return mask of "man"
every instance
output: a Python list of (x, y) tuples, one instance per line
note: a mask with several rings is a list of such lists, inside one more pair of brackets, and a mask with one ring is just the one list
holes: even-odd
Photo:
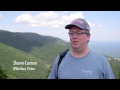
[[(58, 66), (58, 61), (60, 56), (58, 55), (54, 63), (50, 73), (48, 77), (48, 79), (57, 79), (58, 76), (58, 79), (113, 79), (115, 78), (110, 65), (106, 57), (100, 54), (98, 54), (94, 52), (88, 48), (88, 43), (90, 39), (90, 29), (89, 25), (85, 20), (81, 18), (77, 18), (71, 22), (72, 23), (67, 25), (66, 24), (65, 29), (69, 29), (70, 42), (71, 46), (71, 50), (69, 50), (63, 59), (59, 67), (59, 69)], [(57, 67), (58, 69), (57, 71)]]

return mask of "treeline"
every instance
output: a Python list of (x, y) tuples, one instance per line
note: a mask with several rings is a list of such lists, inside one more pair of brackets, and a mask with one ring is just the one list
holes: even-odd
[(8, 77), (5, 70), (4, 71), (0, 65), (0, 79), (7, 79)]
[(120, 79), (120, 61), (116, 60), (113, 58), (110, 59), (112, 60), (109, 60), (111, 66), (116, 79)]

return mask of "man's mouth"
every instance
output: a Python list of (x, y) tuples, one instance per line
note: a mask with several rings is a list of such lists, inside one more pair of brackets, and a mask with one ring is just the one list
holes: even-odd
[(78, 43), (78, 41), (73, 41), (74, 44)]

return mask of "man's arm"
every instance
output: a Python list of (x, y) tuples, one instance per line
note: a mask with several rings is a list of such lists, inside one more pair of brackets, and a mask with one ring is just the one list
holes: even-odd
[(106, 61), (104, 65), (105, 69), (105, 74), (104, 79), (115, 79), (115, 77), (110, 64), (108, 60), (107, 59), (106, 57)]

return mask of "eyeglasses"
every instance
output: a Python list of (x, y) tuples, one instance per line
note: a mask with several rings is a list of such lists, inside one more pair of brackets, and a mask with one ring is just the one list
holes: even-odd
[(77, 37), (78, 37), (84, 34), (88, 34), (85, 32), (68, 32), (69, 36), (74, 36), (75, 33)]

